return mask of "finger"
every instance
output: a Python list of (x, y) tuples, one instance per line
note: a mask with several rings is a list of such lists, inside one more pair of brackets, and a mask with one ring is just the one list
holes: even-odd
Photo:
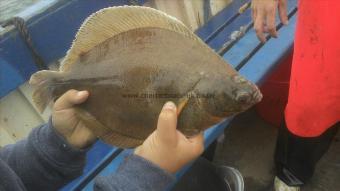
[(287, 8), (287, 0), (279, 0), (279, 6), (278, 4), (279, 10), (279, 14), (281, 22), (285, 25), (289, 24), (288, 23)]
[(256, 17), (256, 19), (254, 23), (254, 28), (256, 32), (258, 38), (261, 42), (265, 42), (266, 40), (264, 33), (264, 11), (258, 11)]
[(252, 18), (253, 22), (255, 22), (257, 13), (257, 9), (253, 8), (252, 9)]
[(176, 131), (177, 123), (177, 118), (176, 105), (172, 102), (167, 102), (163, 107), (161, 112), (159, 116), (157, 127), (157, 134), (159, 137), (161, 139), (168, 142), (176, 142), (177, 140), (177, 129)]
[(74, 136), (73, 140), (77, 140), (82, 143), (85, 143), (82, 145), (89, 145), (89, 144), (94, 142), (97, 138), (97, 137), (92, 131), (82, 124), (76, 128), (72, 134), (73, 138)]
[(201, 133), (193, 137), (189, 138), (189, 140), (191, 143), (193, 147), (192, 150), (195, 154), (201, 154), (203, 152), (204, 148), (204, 136), (202, 131)]
[(264, 26), (264, 33), (268, 33), (268, 31), (267, 26)]
[(268, 33), (273, 37), (277, 37), (276, 25), (275, 22), (276, 8), (273, 8), (266, 11), (266, 22)]
[(87, 99), (89, 95), (88, 91), (81, 91), (73, 90), (69, 90), (64, 94), (55, 102), (54, 106), (54, 110), (57, 111), (71, 108), (75, 105), (82, 103)]

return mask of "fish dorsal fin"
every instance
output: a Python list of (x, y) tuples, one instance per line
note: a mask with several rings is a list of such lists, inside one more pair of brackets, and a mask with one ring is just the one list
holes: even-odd
[(75, 63), (79, 59), (80, 55), (89, 51), (94, 47), (102, 43), (108, 39), (120, 33), (139, 28), (143, 28), (150, 27), (166, 29), (179, 33), (189, 38), (200, 42), (205, 45), (195, 34), (180, 21), (173, 17), (155, 9), (147, 7), (137, 6), (121, 6), (117, 7), (113, 7), (105, 8), (89, 16), (81, 26), (69, 51), (61, 64), (60, 71), (68, 71), (71, 65)]

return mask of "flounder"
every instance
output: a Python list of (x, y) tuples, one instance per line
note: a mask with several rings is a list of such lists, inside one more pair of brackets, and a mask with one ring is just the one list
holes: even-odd
[(34, 86), (33, 100), (38, 109), (42, 112), (49, 102), (57, 98), (70, 89), (88, 90), (90, 95), (87, 101), (76, 108), (77, 114), (87, 127), (106, 143), (124, 148), (138, 146), (155, 130), (159, 113), (165, 101), (172, 101), (178, 105), (178, 130), (188, 137), (193, 136), (219, 122), (224, 118), (246, 110), (253, 105), (261, 100), (262, 96), (256, 85), (241, 76), (226, 62), (180, 21), (162, 12), (151, 8), (135, 6), (123, 6), (103, 9), (89, 16), (81, 26), (71, 47), (63, 61), (59, 71), (40, 70), (31, 76), (30, 84)]

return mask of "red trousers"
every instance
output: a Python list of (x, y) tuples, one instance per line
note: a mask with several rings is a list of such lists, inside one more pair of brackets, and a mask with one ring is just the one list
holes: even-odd
[(330, 127), (339, 121), (340, 117), (340, 0), (300, 0), (299, 4), (297, 25), (295, 37), (293, 61), (292, 66), (288, 101), (285, 112), (285, 116), (287, 127), (293, 134), (304, 137), (317, 137)]

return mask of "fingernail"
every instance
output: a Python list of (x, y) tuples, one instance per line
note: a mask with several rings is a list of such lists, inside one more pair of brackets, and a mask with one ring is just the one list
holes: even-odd
[(81, 97), (82, 96), (83, 96), (88, 92), (84, 91), (79, 91), (77, 94), (77, 96)]
[(176, 105), (172, 102), (170, 101), (166, 103), (163, 107), (163, 109), (169, 109), (173, 110), (176, 109)]
[(288, 21), (289, 20), (283, 22), (284, 25), (288, 25)]

